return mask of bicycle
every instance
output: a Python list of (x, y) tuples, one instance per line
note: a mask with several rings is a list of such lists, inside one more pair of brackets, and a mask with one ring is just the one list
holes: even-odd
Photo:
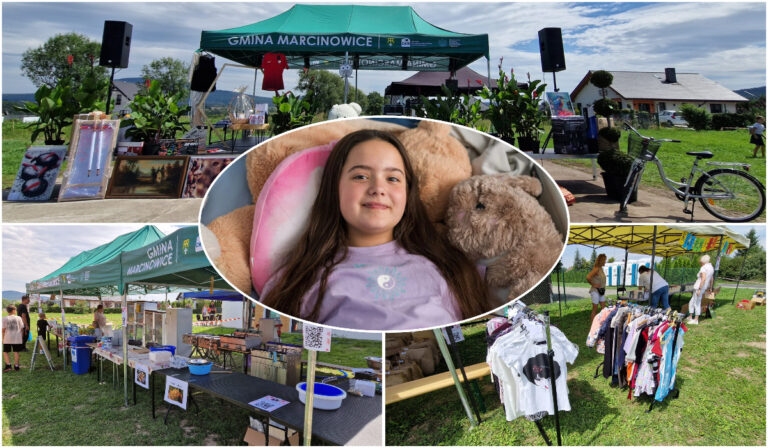
[[(630, 131), (628, 142), (628, 154), (634, 158), (630, 171), (624, 184), (624, 198), (618, 213), (626, 215), (628, 202), (633, 191), (638, 187), (647, 162), (653, 162), (657, 167), (660, 177), (667, 188), (673, 191), (678, 199), (684, 202), (685, 206), (683, 212), (690, 215), (692, 221), (696, 199), (711, 214), (721, 220), (731, 222), (745, 222), (753, 220), (761, 214), (765, 208), (766, 202), (764, 185), (748, 172), (750, 164), (734, 162), (707, 162), (706, 165), (716, 167), (706, 172), (698, 166), (700, 160), (713, 158), (711, 151), (692, 151), (685, 154), (695, 157), (689, 176), (677, 182), (666, 177), (662, 164), (656, 155), (662, 144), (668, 142), (680, 143), (680, 140), (668, 139), (658, 139), (641, 135), (635, 128), (625, 122), (624, 127)], [(699, 176), (694, 183), (694, 177), (698, 172)], [(689, 210), (688, 202), (692, 203)]]

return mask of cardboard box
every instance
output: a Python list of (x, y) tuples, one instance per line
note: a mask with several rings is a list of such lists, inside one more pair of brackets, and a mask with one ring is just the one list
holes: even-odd
[[(245, 435), (244, 440), (248, 446), (267, 446), (264, 433), (249, 426)], [(269, 446), (279, 446), (283, 444), (285, 437), (285, 431), (277, 428), (270, 428), (269, 442)], [(289, 444), (293, 446), (299, 446), (299, 436), (298, 432), (289, 430), (289, 433), (292, 432), (294, 433), (288, 437)]]
[(766, 304), (766, 298), (764, 297), (753, 297), (751, 300), (751, 302), (758, 306), (765, 306)]

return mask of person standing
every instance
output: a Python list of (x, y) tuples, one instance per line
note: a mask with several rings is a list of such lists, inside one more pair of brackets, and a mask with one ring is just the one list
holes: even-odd
[(650, 290), (651, 284), (651, 272), (653, 272), (653, 289), (650, 300), (651, 307), (656, 308), (661, 300), (662, 309), (667, 310), (669, 307), (669, 286), (667, 281), (661, 277), (661, 275), (646, 266), (640, 266), (638, 270), (640, 274), (638, 278), (638, 285), (646, 293)]
[(22, 319), (16, 313), (16, 308), (13, 304), (6, 307), (7, 315), (2, 320), (2, 332), (3, 354), (5, 365), (3, 371), (5, 373), (11, 371), (10, 357), (9, 353), (13, 351), (14, 357), (14, 362), (13, 367), (17, 372), (20, 368), (19, 363), (19, 352), (23, 351), (24, 347), (22, 343), (23, 331), (24, 330)]
[(602, 310), (605, 306), (605, 295), (606, 277), (603, 268), (606, 262), (606, 254), (600, 254), (597, 257), (592, 270), (587, 274), (586, 279), (591, 286), (589, 291), (592, 301), (592, 311), (590, 319), (591, 323), (598, 311), (598, 304)]
[(705, 292), (711, 289), (714, 272), (714, 268), (711, 264), (709, 255), (703, 255), (699, 260), (701, 267), (697, 275), (697, 279), (694, 285), (692, 297), (689, 303), (689, 313), (691, 316), (688, 321), (688, 324), (698, 324), (701, 311), (701, 306), (702, 298)]
[(95, 335), (98, 341), (103, 335), (106, 329), (106, 325), (107, 323), (106, 318), (103, 312), (103, 304), (99, 304), (96, 309), (94, 313), (94, 321)]
[(38, 336), (42, 336), (44, 340), (47, 340), (47, 331), (49, 324), (47, 321), (46, 316), (44, 312), (40, 312), (39, 317), (37, 323), (37, 332)]
[(765, 118), (761, 116), (756, 116), (756, 123), (749, 127), (750, 131), (750, 142), (756, 146), (753, 150), (753, 158), (756, 158), (758, 150), (761, 150), (762, 157), (765, 158), (765, 142), (764, 138), (765, 124)]
[(21, 351), (26, 351), (26, 344), (29, 338), (31, 326), (30, 325), (30, 318), (28, 309), (28, 305), (30, 300), (28, 295), (23, 295), (21, 299), (21, 303), (18, 307), (17, 312), (23, 323), (23, 339), (21, 343), (23, 347)]

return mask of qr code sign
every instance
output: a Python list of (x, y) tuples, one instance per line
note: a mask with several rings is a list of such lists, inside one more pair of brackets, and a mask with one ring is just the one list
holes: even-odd
[(331, 329), (319, 326), (304, 324), (303, 329), (303, 347), (309, 350), (329, 352), (331, 343)]

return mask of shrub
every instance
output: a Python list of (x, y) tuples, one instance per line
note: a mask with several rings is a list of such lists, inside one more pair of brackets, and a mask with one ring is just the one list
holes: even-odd
[(613, 80), (613, 76), (610, 72), (603, 70), (598, 70), (593, 72), (590, 78), (590, 83), (597, 87), (601, 89), (605, 89), (611, 85)]
[(633, 158), (627, 154), (618, 150), (610, 149), (612, 150), (604, 150), (599, 152), (598, 155), (597, 161), (600, 166), (605, 172), (613, 174), (619, 177), (627, 178), (633, 162)]
[(696, 107), (685, 103), (680, 109), (684, 119), (688, 122), (689, 126), (696, 130), (704, 130), (710, 127), (712, 120), (712, 116), (705, 109)]
[(621, 136), (621, 132), (619, 128), (615, 127), (607, 127), (599, 130), (598, 133), (599, 136), (611, 142), (618, 142)]
[(718, 113), (716, 114), (712, 114), (712, 122), (711, 127), (715, 130), (719, 130), (725, 127), (744, 127), (749, 124), (748, 117), (744, 114)]
[(619, 111), (618, 103), (614, 101), (609, 99), (604, 98), (599, 100), (595, 101), (594, 105), (594, 109), (595, 113), (604, 117), (609, 117)]

